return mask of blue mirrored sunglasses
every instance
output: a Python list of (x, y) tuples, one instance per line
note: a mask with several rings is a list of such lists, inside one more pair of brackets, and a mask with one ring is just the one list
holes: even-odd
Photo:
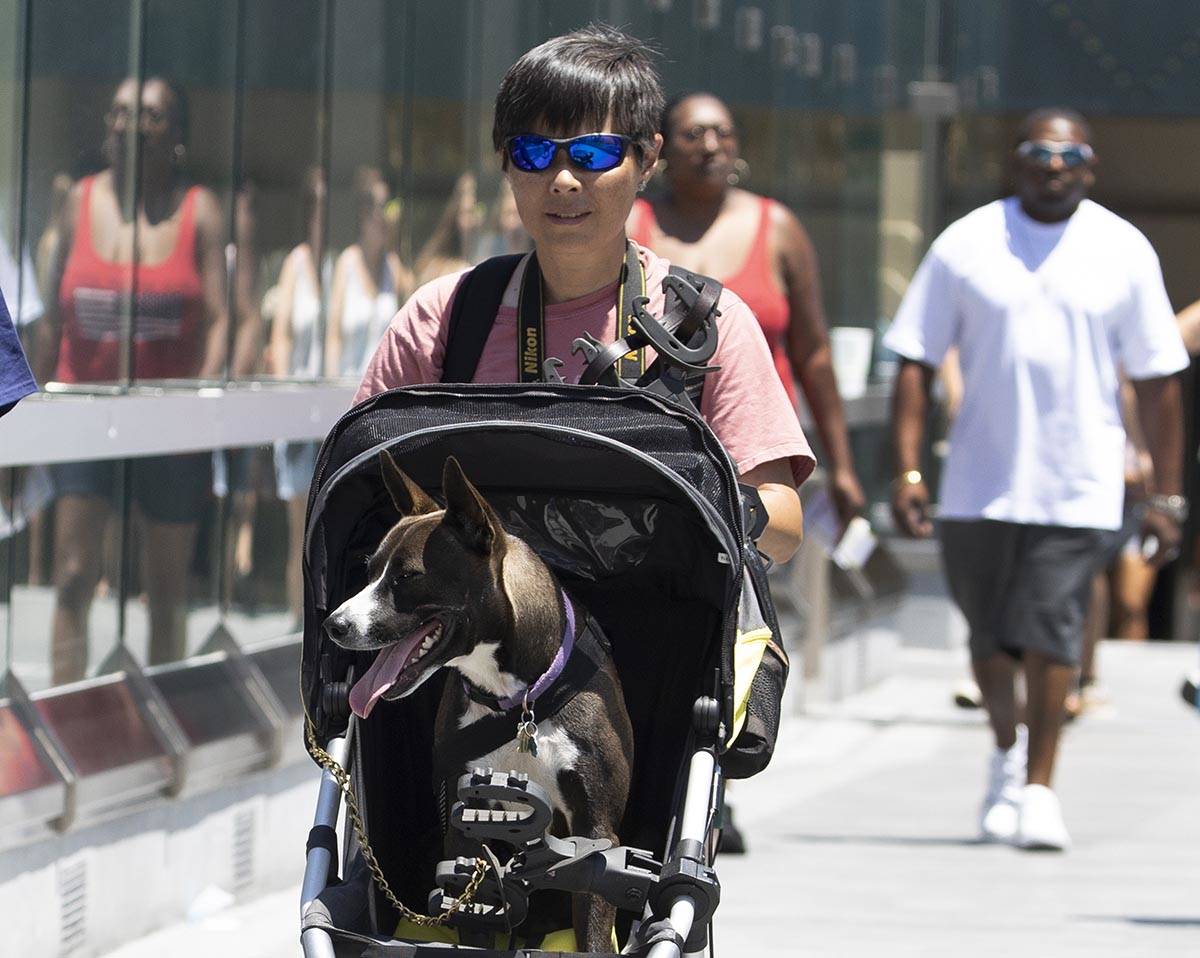
[(530, 172), (543, 171), (550, 167), (559, 149), (565, 148), (571, 164), (579, 169), (590, 172), (601, 172), (615, 168), (622, 163), (631, 140), (628, 136), (611, 133), (593, 133), (562, 139), (551, 138), (534, 134), (523, 134), (510, 137), (504, 142), (509, 157), (514, 166), (523, 171)]
[(1018, 145), (1016, 152), (1018, 156), (1041, 166), (1048, 166), (1054, 157), (1059, 157), (1066, 168), (1074, 168), (1090, 162), (1094, 156), (1092, 148), (1087, 143), (1061, 143), (1046, 141), (1025, 141)]

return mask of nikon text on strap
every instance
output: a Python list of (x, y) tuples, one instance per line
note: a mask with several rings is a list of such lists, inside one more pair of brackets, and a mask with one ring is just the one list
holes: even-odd
[[(518, 367), (521, 383), (541, 382), (546, 378), (544, 284), (536, 253), (531, 254), (522, 279), (518, 303)], [(615, 342), (621, 343), (634, 332), (638, 301), (646, 301), (645, 272), (634, 244), (626, 240), (625, 258), (621, 271), (617, 298), (618, 308)], [(619, 376), (623, 379), (635, 380), (645, 372), (644, 349), (624, 350), (616, 361)], [(616, 385), (615, 381), (606, 384)]]

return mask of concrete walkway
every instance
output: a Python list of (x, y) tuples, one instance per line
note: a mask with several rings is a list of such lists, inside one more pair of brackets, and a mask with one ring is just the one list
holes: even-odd
[[(1058, 785), (1076, 848), (1063, 856), (975, 844), (975, 819), (990, 743), (980, 715), (954, 709), (949, 694), (966, 669), (959, 654), (915, 649), (903, 652), (900, 672), (879, 687), (840, 704), (788, 722), (775, 763), (767, 773), (734, 789), (737, 814), (752, 844), (751, 855), (719, 860), (724, 896), (716, 927), (716, 954), (724, 958), (772, 956), (946, 956), (1047, 958), (1200, 955), (1200, 716), (1186, 709), (1177, 693), (1180, 677), (1197, 662), (1195, 646), (1106, 644), (1101, 653), (1101, 674), (1113, 704), (1080, 720), (1066, 736)], [(108, 958), (186, 958), (224, 954), (247, 958), (293, 958), (297, 955), (298, 893), (288, 890), (152, 936), (112, 952)]]
[(981, 797), (990, 740), (980, 716), (953, 708), (949, 693), (966, 669), (956, 654), (904, 652), (901, 673), (866, 694), (793, 724), (780, 765), (734, 795), (752, 843), (750, 856), (719, 862), (726, 895), (718, 915), (716, 953), (724, 958), (777, 954), (824, 956), (1029, 956), (1033, 958), (1200, 955), (1200, 714), (1187, 709), (1177, 691), (1183, 673), (1197, 664), (1195, 646), (1105, 644), (1099, 672), (1113, 704), (1078, 721), (1065, 737), (1057, 784), (1075, 846), (1069, 854), (1033, 853), (974, 843), (976, 810)]

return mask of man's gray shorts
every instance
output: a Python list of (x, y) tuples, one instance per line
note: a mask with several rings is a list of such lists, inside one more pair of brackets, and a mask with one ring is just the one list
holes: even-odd
[(942, 520), (939, 524), (945, 573), (953, 597), (970, 626), (970, 651), (973, 659), (984, 659), (1002, 651), (1018, 657), (1026, 650), (1039, 652), (1056, 661), (1077, 666), (1080, 661), (1084, 625), (1093, 575), (1103, 560), (1106, 546), (1115, 533), (1106, 530), (1023, 524), (989, 520)]

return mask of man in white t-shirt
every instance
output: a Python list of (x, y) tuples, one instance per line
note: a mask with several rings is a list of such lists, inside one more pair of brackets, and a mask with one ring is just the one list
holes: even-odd
[[(883, 342), (903, 358), (893, 401), (893, 433), (898, 475), (893, 488), (893, 513), (903, 533), (931, 536), (930, 495), (919, 469), (930, 382), (948, 348), (958, 346), (964, 387), (961, 409), (952, 427), (939, 500), (939, 529), (949, 589), (969, 623), (972, 664), (997, 743), (979, 823), (982, 837), (1030, 848), (1064, 850), (1070, 841), (1051, 782), (1066, 697), (1079, 664), (1085, 611), (1093, 569), (1122, 517), (1124, 436), (1118, 400), (1120, 370), (1133, 382), (1156, 477), (1142, 531), (1144, 549), (1159, 566), (1177, 555), (1187, 504), (1181, 494), (1182, 438), (1179, 373), (1188, 363), (1153, 248), (1135, 227), (1085, 197), (1095, 179), (1088, 123), (1072, 110), (1044, 108), (1024, 119), (1015, 153), (1016, 195), (981, 207), (950, 226), (936, 239), (917, 272)], [(1025, 670), (1027, 731), (1018, 726), (1014, 679), (1017, 666)]]

